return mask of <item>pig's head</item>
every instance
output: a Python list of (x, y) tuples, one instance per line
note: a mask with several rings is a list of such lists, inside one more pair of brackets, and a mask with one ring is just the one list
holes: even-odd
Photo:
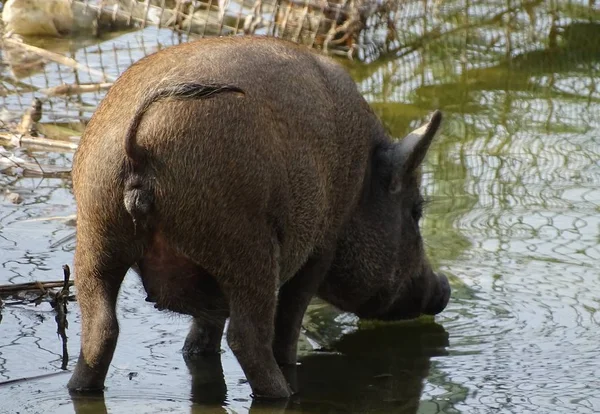
[(421, 174), (420, 166), (441, 122), (441, 113), (436, 110), (428, 124), (414, 131), (402, 140), (394, 143), (383, 142), (376, 147), (371, 157), (360, 203), (350, 218), (338, 242), (333, 263), (319, 291), (319, 296), (343, 310), (355, 313), (362, 318), (385, 320), (395, 320), (413, 318), (423, 314), (436, 315), (446, 307), (451, 292), (447, 277), (432, 270), (425, 253), (419, 225), (424, 201), (420, 191)]

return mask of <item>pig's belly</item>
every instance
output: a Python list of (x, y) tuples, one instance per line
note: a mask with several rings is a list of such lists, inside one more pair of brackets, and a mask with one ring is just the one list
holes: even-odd
[(142, 258), (137, 264), (142, 281), (147, 294), (147, 301), (155, 303), (155, 307), (160, 310), (164, 309), (201, 318), (226, 318), (228, 314), (228, 306), (224, 296), (214, 277), (199, 265), (188, 258), (176, 252), (158, 232)]

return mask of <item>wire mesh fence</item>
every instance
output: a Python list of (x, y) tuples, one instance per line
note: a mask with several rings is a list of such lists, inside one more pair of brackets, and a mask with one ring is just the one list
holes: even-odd
[[(378, 0), (343, 0), (339, 1), (293, 0), (192, 1), (188, 0), (48, 0), (44, 20), (29, 10), (16, 8), (18, 1), (6, 3), (3, 10), (5, 34), (2, 51), (3, 69), (0, 76), (1, 121), (15, 129), (35, 97), (44, 101), (39, 131), (42, 136), (62, 139), (80, 135), (87, 120), (113, 80), (135, 61), (162, 48), (205, 36), (251, 34), (281, 37), (317, 48), (324, 52), (352, 56), (367, 62), (392, 62), (390, 69), (371, 71), (358, 81), (369, 98), (400, 101), (427, 99), (448, 79), (503, 64), (519, 65), (527, 61), (528, 53), (539, 53), (563, 45), (572, 49), (571, 54), (584, 50), (599, 27), (595, 20), (600, 13), (599, 6), (586, 0), (547, 1), (507, 0), (498, 1)], [(443, 61), (442, 71), (424, 71), (426, 56), (432, 56)], [(402, 87), (395, 88), (393, 96), (382, 90), (383, 77), (391, 78)], [(46, 37), (26, 37), (24, 42), (15, 35), (28, 33), (33, 30), (45, 32)], [(67, 12), (50, 8), (54, 4), (68, 4)], [(51, 13), (60, 13), (60, 20)]]

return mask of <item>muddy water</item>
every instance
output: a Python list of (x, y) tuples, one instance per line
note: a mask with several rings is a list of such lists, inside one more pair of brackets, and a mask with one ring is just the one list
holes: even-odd
[[(529, 51), (512, 51), (512, 60), (505, 60), (503, 46), (482, 52), (476, 30), (459, 39), (446, 37), (400, 59), (348, 65), (360, 88), (396, 137), (418, 124), (434, 106), (446, 112), (445, 128), (429, 155), (424, 173), (424, 190), (429, 201), (422, 227), (433, 262), (452, 277), (453, 297), (447, 310), (434, 319), (379, 325), (361, 321), (315, 300), (305, 320), (301, 365), (291, 374), (302, 392), (286, 404), (254, 404), (240, 368), (225, 344), (222, 359), (185, 362), (179, 352), (188, 326), (187, 318), (156, 311), (147, 302), (135, 274), (127, 276), (118, 302), (121, 335), (103, 397), (71, 398), (65, 388), (70, 373), (0, 385), (0, 413), (200, 412), (237, 413), (305, 412), (450, 413), (600, 413), (600, 348), (598, 344), (600, 296), (600, 34), (600, 26), (590, 23), (575, 28), (555, 46)], [(13, 205), (5, 198), (0, 206), (0, 284), (61, 279), (61, 265), (73, 261), (72, 215), (74, 208), (69, 179), (23, 178), (17, 173), (0, 175), (0, 185), (23, 196), (23, 204)], [(59, 372), (63, 356), (51, 305), (17, 304), (15, 298), (2, 309), (0, 325), (0, 382)], [(68, 350), (71, 370), (79, 348), (80, 316), (77, 305), (69, 306)], [(69, 167), (72, 154), (29, 151), (17, 155), (33, 155), (42, 163)], [(140, 32), (117, 37), (117, 46), (139, 44)], [(82, 104), (70, 100), (57, 120), (69, 119), (71, 105)], [(87, 114), (101, 95), (85, 101)], [(32, 83), (43, 81), (34, 73)], [(493, 63), (483, 57), (496, 56)]]

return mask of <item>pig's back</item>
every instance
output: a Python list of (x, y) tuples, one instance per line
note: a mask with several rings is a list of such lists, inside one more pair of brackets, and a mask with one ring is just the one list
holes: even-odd
[(335, 238), (340, 227), (359, 196), (374, 136), (384, 135), (380, 125), (358, 92), (351, 78), (337, 65), (300, 47), (281, 41), (257, 38), (204, 39), (166, 49), (133, 65), (115, 84), (91, 121), (80, 145), (89, 145), (97, 158), (124, 159), (123, 144), (126, 128), (144, 94), (150, 89), (178, 82), (232, 85), (244, 90), (244, 95), (223, 93), (208, 99), (193, 101), (164, 101), (155, 103), (147, 112), (137, 134), (137, 144), (148, 152), (157, 195), (157, 212), (170, 219), (169, 228), (193, 228), (215, 242), (229, 243), (237, 238), (241, 249), (248, 234), (235, 230), (252, 227), (251, 222), (267, 215), (279, 232), (283, 276), (293, 274), (314, 249), (326, 248)]

